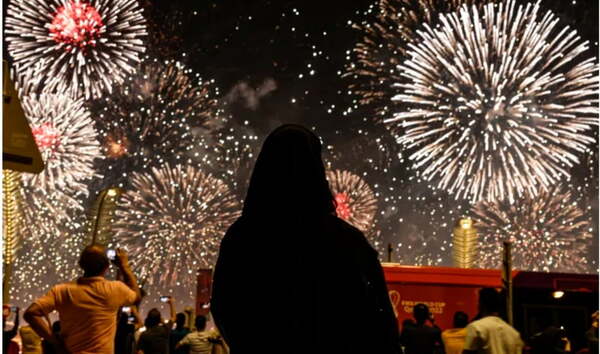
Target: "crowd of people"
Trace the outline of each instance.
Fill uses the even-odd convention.
[[[19,329],[19,310],[15,308],[16,318],[13,329],[7,329],[4,315],[4,353],[11,353],[11,340],[21,331],[22,353],[93,354],[166,354],[173,353],[210,354],[224,353],[297,354],[315,353],[372,354],[410,354],[457,353],[516,354],[522,352],[524,344],[518,332],[501,319],[499,294],[495,289],[485,288],[479,292],[479,314],[469,323],[466,313],[455,314],[454,328],[442,332],[435,324],[425,304],[414,306],[414,320],[405,321],[400,331],[390,300],[382,268],[377,254],[360,231],[336,216],[335,201],[326,178],[319,138],[309,130],[297,125],[285,125],[275,130],[265,141],[252,174],[241,217],[230,227],[222,241],[214,272],[211,305],[211,312],[217,329],[207,330],[207,317],[195,316],[194,326],[186,326],[188,319],[184,313],[176,314],[174,298],[166,298],[171,312],[166,320],[157,308],[149,310],[142,323],[138,310],[144,296],[130,267],[126,252],[118,249],[112,264],[118,268],[119,279],[112,281],[104,277],[111,264],[104,247],[92,244],[83,250],[79,263],[84,275],[73,282],[57,285],[27,308],[23,317],[29,326]],[[49,314],[58,311],[60,322],[50,323]],[[542,353],[562,353],[541,346]],[[596,319],[594,333],[597,346],[598,324]]]
[[[216,329],[206,330],[207,318],[201,315],[195,316],[192,327],[187,326],[189,314],[176,312],[173,297],[167,297],[166,301],[170,309],[170,317],[164,320],[158,308],[151,308],[143,322],[138,311],[145,293],[138,287],[137,282],[130,269],[126,252],[118,250],[114,261],[121,279],[113,281],[107,280],[104,276],[109,268],[110,262],[103,247],[98,245],[86,247],[81,255],[79,264],[85,274],[73,282],[56,285],[44,296],[36,300],[25,312],[23,318],[28,322],[27,326],[19,327],[19,309],[5,306],[3,314],[3,353],[18,354],[77,354],[105,353],[126,354],[174,354],[178,353],[201,354],[211,354],[227,350]],[[15,319],[12,328],[7,329],[7,319],[11,313],[14,309]],[[59,313],[59,320],[51,322],[49,315],[55,310]],[[18,333],[20,340],[20,348],[14,340]]]

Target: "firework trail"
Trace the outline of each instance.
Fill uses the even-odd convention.
[[[462,6],[459,12],[439,16],[441,25],[435,29],[426,24],[417,44],[409,44],[408,60],[398,66],[406,82],[395,84],[399,92],[393,99],[407,106],[385,121],[397,133],[397,142],[413,153],[409,157],[427,180],[438,180],[437,187],[463,198],[492,200],[506,198],[511,201],[526,192],[535,194],[541,185],[543,190],[568,174],[568,168],[579,162],[579,157],[594,140],[589,134],[592,126],[598,124],[597,93],[597,67],[589,53],[588,43],[580,40],[576,32],[567,27],[559,28],[557,19],[550,11],[540,15],[539,3],[517,6],[513,0],[498,5],[487,4],[481,14],[476,7]]]
[[[101,96],[104,91],[110,92],[113,85],[122,81],[126,73],[133,71],[135,63],[139,61],[139,55],[144,52],[143,38],[147,35],[145,21],[137,0],[94,0],[90,1],[70,0],[11,0],[8,6],[6,21],[5,38],[8,44],[8,52],[13,59],[19,73],[33,69],[39,85],[33,88],[65,93],[76,97],[81,94],[88,98]]]
[[[167,161],[177,160],[181,161],[186,154],[193,155],[192,151],[194,146],[202,142],[194,136],[201,136],[212,129],[213,124],[219,115],[219,111],[216,107],[217,101],[210,96],[218,93],[218,89],[212,87],[212,82],[203,80],[180,62],[170,60],[164,61],[146,58],[141,64],[136,73],[127,77],[122,85],[117,88],[113,95],[91,102],[90,107],[95,116],[98,128],[101,132],[101,140],[107,156],[108,168],[120,177],[127,171],[135,171],[147,168],[157,163],[161,164]]]
[[[117,203],[113,227],[115,244],[128,250],[138,277],[147,281],[151,289],[179,294],[178,297],[192,298],[196,282],[196,271],[200,268],[209,268],[214,265],[221,239],[228,228],[239,215],[241,208],[234,195],[230,193],[229,188],[220,180],[204,173],[195,167],[184,167],[180,165],[173,167],[168,166],[160,168],[153,168],[149,174],[135,173],[131,174],[131,189],[125,192]]]
[[[502,242],[507,239],[513,241],[513,263],[515,268],[532,271],[577,272],[588,272],[590,267],[587,258],[592,237],[592,224],[589,212],[578,207],[579,198],[568,189],[557,187],[533,197],[523,197],[513,204],[504,201],[492,202],[483,201],[474,206],[472,210],[479,236],[480,259],[479,266],[486,268],[498,268],[501,263]]]

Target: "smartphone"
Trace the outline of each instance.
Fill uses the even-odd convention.
[[[109,260],[114,261],[116,256],[116,251],[113,249],[108,249],[106,253],[107,256]]]
[[[132,310],[131,309],[129,306],[126,306],[122,307],[122,312],[127,313],[128,313]]]
[[[129,316],[128,319],[128,324],[132,324],[135,323],[135,316]]]
[[[169,301],[170,297],[171,296],[161,296],[160,299],[161,302],[165,303]]]
[[[10,309],[11,313],[15,313],[17,311],[18,307],[16,306],[11,306]]]

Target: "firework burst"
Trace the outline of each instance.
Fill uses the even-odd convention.
[[[588,43],[580,41],[575,31],[557,26],[559,20],[550,12],[540,15],[539,3],[516,7],[514,0],[499,5],[487,4],[481,15],[477,8],[464,6],[456,13],[440,15],[441,25],[434,29],[426,25],[418,44],[409,44],[409,58],[399,67],[406,82],[395,85],[401,91],[393,99],[406,107],[386,121],[397,134],[397,141],[412,152],[410,158],[426,179],[439,181],[436,187],[456,193],[456,197],[492,200],[506,198],[510,200],[526,192],[535,194],[539,187],[546,188],[568,174],[568,168],[579,162],[579,157],[594,140],[588,133],[597,123],[597,68],[588,52]]]
[[[196,271],[200,268],[212,267],[216,258],[221,238],[227,229],[239,215],[240,205],[229,189],[222,181],[195,168],[178,166],[172,168],[168,166],[161,168],[153,168],[150,174],[132,173],[131,178],[131,189],[125,192],[117,203],[114,226],[114,243],[127,249],[131,257],[134,268],[141,279],[145,279],[151,288],[176,293],[186,298],[194,295]]]
[[[120,175],[128,171],[133,171],[147,168],[154,163],[182,159],[186,153],[190,153],[198,141],[195,136],[210,130],[219,114],[215,99],[211,98],[212,93],[219,90],[211,88],[212,82],[203,81],[182,63],[175,61],[161,61],[146,58],[135,74],[127,77],[122,85],[118,87],[112,96],[93,101],[90,106],[95,115],[103,146],[107,155],[108,168]]]
[[[366,232],[372,229],[377,209],[377,200],[373,191],[365,181],[361,178],[348,171],[334,170],[328,170],[326,175],[336,203],[336,212],[339,217],[353,225],[363,232]]]
[[[145,21],[137,0],[94,0],[90,1],[72,0],[36,0],[32,1],[20,0],[11,0],[7,12],[5,38],[8,44],[8,51],[14,60],[19,73],[33,68],[40,88],[77,96],[82,93],[87,98],[100,96],[104,90],[110,92],[113,85],[122,81],[126,72],[131,72],[140,55],[144,52],[143,39],[146,35]]]
[[[32,132],[45,164],[45,169],[39,174],[22,174],[22,182],[24,187],[42,191],[49,195],[59,194],[72,199],[75,195],[87,195],[87,184],[92,178],[101,176],[95,171],[95,163],[103,157],[101,148],[97,139],[98,135],[95,129],[89,111],[85,108],[83,99],[73,99],[67,96],[54,94],[44,94],[38,95],[32,94],[22,98],[21,102],[26,116],[30,124]]]
[[[380,117],[387,117],[392,106],[391,99],[395,94],[393,84],[402,80],[397,67],[406,55],[409,43],[413,43],[419,39],[417,32],[427,24],[432,26],[438,22],[438,14],[456,11],[462,4],[480,4],[484,1],[470,0],[380,0],[379,5],[370,7],[369,13],[376,11],[375,20],[352,25],[362,33],[362,38],[348,54],[347,59],[352,60],[347,64],[345,76],[351,80],[349,88],[352,93],[357,96],[360,105],[372,105],[376,115]]]
[[[554,188],[547,192],[543,192],[538,196],[519,199],[517,203],[511,204],[505,201],[492,202],[483,201],[474,206],[472,210],[480,240],[480,267],[497,268],[501,263],[502,242],[507,239],[513,242],[513,263],[516,268],[530,271],[585,272],[590,270],[587,258],[592,237],[592,226],[589,214],[578,206],[578,198],[570,191],[566,189]]]

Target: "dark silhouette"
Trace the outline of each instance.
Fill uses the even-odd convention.
[[[15,319],[13,327],[9,330],[6,329],[6,324],[8,317],[13,310],[7,305],[3,305],[3,353],[8,353],[8,349],[11,342],[13,338],[17,335],[19,327],[19,313],[20,311],[18,307],[16,308],[15,315]]]
[[[423,354],[444,353],[444,348],[441,336],[441,330],[434,323],[428,308],[425,304],[419,303],[413,309],[413,316],[416,323],[405,326],[402,331],[401,337],[401,341],[405,348],[405,354]],[[431,324],[431,326],[426,324],[428,320]]]
[[[184,313],[176,313],[176,327],[171,331],[170,342],[170,354],[185,354],[188,352],[184,348],[176,349],[176,345],[188,334],[190,333],[190,329],[185,326],[186,317]]]
[[[301,126],[285,125],[272,132],[266,140],[256,162],[246,197],[242,216],[231,226],[221,244],[219,257],[215,270],[211,307],[217,327],[233,353],[399,353],[397,322],[393,313],[378,256],[360,231],[336,217],[334,200],[326,180],[319,139],[311,132]]]

